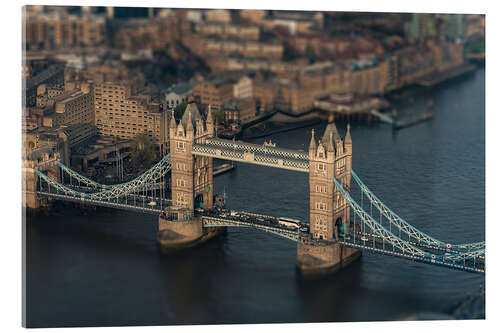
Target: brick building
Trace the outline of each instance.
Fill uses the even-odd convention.
[[[143,133],[147,134],[155,145],[159,146],[160,150],[164,153],[168,150],[168,117],[167,113],[160,109],[160,104],[152,101],[150,96],[135,95],[133,87],[127,83],[112,83],[108,82],[97,84],[94,89],[95,124],[100,135],[129,139],[133,138],[136,134]]]

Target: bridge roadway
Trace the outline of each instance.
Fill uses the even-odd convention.
[[[201,214],[202,222],[204,227],[219,227],[223,226],[234,227],[245,227],[254,228],[275,234],[279,236],[287,238],[294,241],[298,241],[300,230],[308,230],[308,224],[302,222],[301,225],[294,228],[279,223],[279,218],[272,216],[241,211],[221,210],[214,209],[209,211],[205,211]]]
[[[264,166],[297,171],[302,172],[309,172],[309,159],[307,153],[300,151],[275,147],[221,139],[217,138],[207,139],[205,143],[197,143],[193,145],[192,155],[203,156],[240,162],[255,164]]]

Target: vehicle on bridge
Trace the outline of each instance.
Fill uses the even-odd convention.
[[[283,217],[279,217],[278,219],[278,223],[290,229],[297,229],[300,227],[301,221],[295,219]]]

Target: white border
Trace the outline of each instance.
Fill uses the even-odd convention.
[[[148,7],[235,8],[355,11],[402,12],[486,13],[487,31],[486,119],[486,147],[487,151],[486,164],[486,204],[487,276],[487,304],[486,321],[416,322],[343,323],[321,324],[249,325],[187,326],[107,328],[79,329],[85,331],[116,330],[120,329],[136,331],[142,330],[157,331],[171,330],[181,332],[196,330],[224,332],[282,329],[294,331],[319,329],[379,332],[400,332],[445,331],[466,332],[482,330],[490,331],[497,324],[498,296],[497,261],[498,247],[494,235],[499,235],[498,223],[500,222],[497,203],[499,199],[496,189],[500,183],[498,173],[498,127],[500,122],[498,71],[500,56],[498,49],[498,23],[500,18],[493,1],[481,0],[462,2],[451,0],[421,0],[417,1],[385,0],[371,1],[367,0],[329,1],[309,0],[298,3],[282,0],[257,0],[241,3],[225,0],[197,0],[188,2],[180,0],[158,1],[151,0],[135,1],[116,0],[100,1],[76,1],[30,1],[29,4],[62,5],[102,5]],[[21,115],[20,110],[21,92],[21,7],[25,2],[16,0],[3,4],[1,12],[2,36],[2,99],[8,103],[2,103],[2,161],[1,165],[2,185],[2,197],[0,209],[2,210],[2,266],[0,325],[5,328],[20,330],[21,326],[21,173],[20,153],[21,149]],[[58,332],[67,330],[58,328]]]

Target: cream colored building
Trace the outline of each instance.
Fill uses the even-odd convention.
[[[149,96],[134,95],[132,85],[125,83],[112,83],[108,82],[95,85],[94,91],[95,119],[95,124],[100,135],[129,139],[133,138],[136,134],[143,133],[147,134],[151,139],[154,144],[158,145],[163,153],[168,152],[168,117],[167,112],[160,111],[160,104],[152,102]]]
[[[54,113],[45,117],[44,118],[44,126],[55,127],[62,125],[85,124],[83,123],[94,124],[94,112],[92,92],[86,93],[79,89],[74,90],[68,91],[54,98]]]

